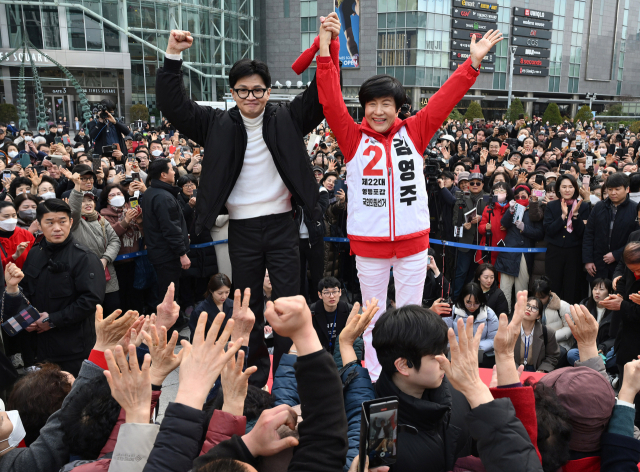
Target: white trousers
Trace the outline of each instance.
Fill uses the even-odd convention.
[[[399,259],[395,257],[388,259],[372,258],[356,256],[356,265],[362,293],[363,303],[375,297],[378,301],[379,310],[370,325],[365,331],[363,336],[365,345],[365,362],[371,378],[374,382],[378,379],[381,369],[375,350],[372,345],[372,331],[378,318],[385,312],[390,272],[392,266],[395,284],[395,301],[397,307],[413,304],[421,305],[427,268],[428,256],[428,249],[419,253]]]
[[[504,293],[508,303],[509,311],[510,313],[512,309],[512,288],[515,284],[515,289],[516,295],[519,291],[528,290],[529,279],[529,275],[526,260],[523,253],[520,260],[519,273],[518,277],[511,276],[504,273],[500,273],[500,288]],[[501,314],[497,313],[495,314],[498,316]]]

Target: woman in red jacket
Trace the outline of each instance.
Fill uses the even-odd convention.
[[[513,192],[505,182],[496,182],[492,189],[492,195],[497,197],[497,201],[491,205],[487,205],[484,209],[481,222],[478,225],[478,231],[482,236],[480,245],[487,245],[486,240],[487,229],[491,231],[491,242],[490,246],[496,247],[499,241],[503,240],[506,236],[507,231],[501,224],[501,219],[509,207],[509,203],[513,198]],[[495,265],[498,254],[498,252],[491,252],[491,264]],[[476,261],[481,261],[482,255],[479,250],[476,256]],[[489,214],[493,211],[492,215]]]
[[[7,266],[9,262],[13,262],[21,269],[35,240],[34,236],[27,230],[17,227],[17,213],[14,206],[11,202],[3,201],[0,204],[0,254],[3,268]]]

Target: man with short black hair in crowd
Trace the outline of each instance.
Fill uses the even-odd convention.
[[[164,156],[164,150],[162,142],[159,140],[153,140],[149,145],[149,151],[155,160],[156,159]]]
[[[138,148],[135,153],[135,157],[139,160],[139,165],[140,169],[146,172],[148,168],[150,160],[149,157],[149,153],[145,150],[147,149],[142,149]]]
[[[613,276],[617,263],[621,258],[630,234],[638,228],[636,205],[629,197],[629,177],[623,173],[616,173],[608,178],[604,185],[608,191],[608,197],[603,201],[598,202],[591,211],[584,231],[582,257],[590,281],[596,279],[606,279],[613,280]]]
[[[22,268],[23,278],[6,280],[5,317],[17,313],[30,303],[39,313],[41,317],[27,327],[26,336],[35,336],[36,356],[28,349],[23,349],[23,358],[26,367],[48,361],[59,365],[61,369],[77,376],[83,361],[87,358],[95,342],[94,316],[97,304],[102,304],[105,295],[106,283],[104,268],[98,257],[87,248],[76,241],[71,233],[72,222],[70,205],[58,199],[49,199],[38,205],[36,215],[44,236],[38,247],[31,250]]]
[[[62,134],[58,135],[58,128],[56,124],[51,124],[49,127],[49,132],[46,136],[45,134],[46,143],[49,145],[55,143],[55,138],[62,136],[60,135]]]
[[[312,304],[310,307],[313,317],[313,326],[323,347],[333,355],[335,350],[337,339],[344,328],[349,317],[350,307],[346,302],[340,300],[341,296],[340,282],[335,277],[325,277],[319,283],[317,288],[319,300]]]
[[[103,99],[100,104],[106,109],[98,114],[98,122],[96,126],[90,130],[90,135],[91,139],[94,143],[94,148],[98,153],[102,153],[103,147],[116,144],[119,146],[119,151],[114,150],[113,157],[118,160],[122,158],[123,152],[126,152],[126,145],[123,137],[129,135],[131,132],[128,127],[116,120],[113,116],[115,112],[115,103],[109,99]]]
[[[98,200],[102,191],[101,189],[95,186],[96,174],[93,169],[91,163],[88,159],[88,157],[84,155],[80,157],[79,162],[82,162],[73,167],[72,172],[65,170],[62,171],[67,178],[67,184],[70,188],[62,193],[62,198],[69,198],[74,185],[71,181],[71,177],[72,173],[78,173],[81,177],[82,193],[91,192],[96,196],[96,200]]]
[[[251,288],[251,308],[256,318],[249,345],[248,365],[259,367],[251,380],[252,384],[261,387],[266,384],[269,374],[270,360],[264,340],[263,298],[261,290],[265,268],[269,270],[274,299],[298,294],[300,288],[299,271],[299,230],[293,219],[293,202],[302,207],[305,213],[312,214],[318,199],[318,189],[304,144],[304,136],[313,131],[324,118],[323,109],[318,100],[318,92],[315,78],[306,90],[291,101],[277,105],[269,103],[271,78],[267,65],[263,61],[243,59],[237,62],[229,72],[230,93],[238,106],[226,111],[195,104],[184,91],[181,53],[191,47],[193,39],[189,31],[172,31],[169,37],[164,66],[158,70],[156,81],[158,107],[172,124],[196,142],[204,144],[205,155],[210,157],[202,162],[202,185],[198,191],[196,233],[211,230],[219,214],[227,210],[229,214],[229,253],[233,271],[233,284],[240,289]],[[280,357],[290,348],[291,341],[274,333],[273,372],[277,369]],[[335,13],[324,23],[331,28],[336,47],[340,24]]]

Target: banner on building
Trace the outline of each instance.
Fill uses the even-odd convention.
[[[361,0],[335,0],[335,10],[338,15],[341,24],[341,28],[339,37],[340,45],[339,58],[342,63],[342,68],[359,68],[360,30],[360,16],[359,18]]]

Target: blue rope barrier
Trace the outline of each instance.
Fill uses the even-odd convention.
[[[441,245],[492,252],[519,253],[543,253],[548,250],[545,248],[513,248],[503,247],[481,246],[462,243],[458,243],[449,241],[444,241],[437,239],[430,239],[430,243]],[[228,239],[215,241],[190,246],[191,249],[198,249],[228,243]],[[147,251],[138,251],[138,252],[120,255],[114,260],[117,261],[126,260],[138,257],[147,254]],[[325,242],[344,243],[348,243],[351,241],[347,238],[329,237],[324,237]]]

